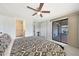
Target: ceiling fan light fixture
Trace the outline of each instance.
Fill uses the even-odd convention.
[[[37,12],[37,15],[40,15],[41,13],[42,12]]]
[[[40,15],[38,16],[43,17],[42,13],[50,13],[50,11],[42,11],[42,6],[43,8],[44,3],[40,3],[39,7],[37,8],[33,8],[28,6],[26,7],[32,10],[37,11],[31,16]]]

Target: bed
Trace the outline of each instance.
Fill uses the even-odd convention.
[[[4,33],[0,32],[0,56],[4,56],[5,51],[8,47],[11,41],[11,37],[6,33]]]
[[[11,50],[10,56],[65,56],[64,47],[62,47],[62,46],[58,44],[47,40],[43,37],[41,37],[35,36],[37,37],[33,36],[31,37],[24,37],[15,39],[14,43]]]

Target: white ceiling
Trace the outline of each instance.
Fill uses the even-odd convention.
[[[32,20],[37,21],[49,20],[57,17],[64,16],[64,15],[78,11],[79,11],[79,4],[77,3],[45,3],[42,9],[43,10],[49,10],[50,12],[50,14],[46,14],[46,13],[42,15],[45,17],[41,18],[40,16],[36,15],[37,16],[32,16],[33,13],[35,13],[35,11],[29,9],[25,6],[30,6],[34,8],[38,8],[39,4],[40,3],[0,3],[0,14],[6,15],[14,17],[22,18],[26,20],[30,20],[28,21]]]

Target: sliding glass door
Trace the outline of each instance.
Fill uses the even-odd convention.
[[[54,21],[52,24],[52,39],[60,42],[67,43],[68,30],[68,19],[63,19],[65,20]]]

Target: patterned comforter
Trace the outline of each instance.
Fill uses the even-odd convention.
[[[11,50],[10,56],[64,56],[65,55],[64,48],[60,45],[53,42],[47,40],[43,37],[22,37],[24,38],[19,38],[15,39],[14,43]]]
[[[0,56],[3,56],[5,51],[8,47],[11,41],[11,38],[8,34],[4,33],[2,34],[0,34]]]

